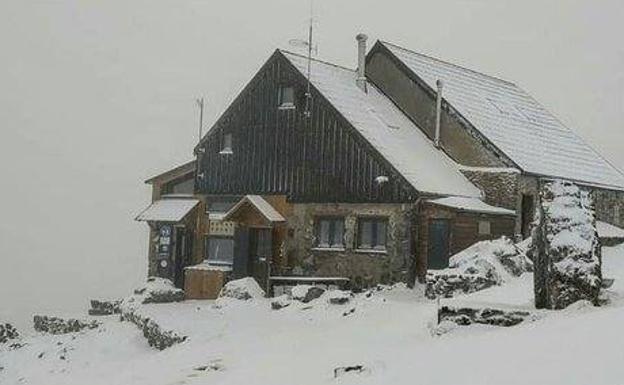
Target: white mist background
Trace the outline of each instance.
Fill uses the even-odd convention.
[[[288,48],[288,39],[307,37],[308,1],[278,0],[249,1],[235,0],[162,0],[120,1],[1,0],[0,13],[0,321],[10,321],[24,327],[34,312],[60,313],[85,311],[89,298],[117,298],[125,295],[146,276],[147,225],[133,221],[134,216],[148,204],[150,195],[144,179],[193,158],[191,151],[197,139],[197,110],[194,97],[206,97],[205,125],[207,129],[277,47]],[[315,38],[321,59],[352,67],[356,65],[356,33],[368,33],[370,45],[379,38],[518,83],[619,167],[624,168],[624,126],[621,115],[624,110],[624,49],[622,44],[624,3],[618,0],[593,2],[568,0],[550,1],[453,0],[436,1],[315,0]]]

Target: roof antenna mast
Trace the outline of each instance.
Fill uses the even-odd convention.
[[[204,102],[204,98],[202,97],[195,100],[199,108],[199,128],[198,133],[199,131],[199,136],[198,143],[200,143],[202,139],[203,132],[203,120]]]
[[[308,41],[307,46],[308,50],[307,73],[307,79],[306,102],[305,111],[304,113],[305,117],[309,119],[311,115],[310,108],[312,95],[311,94],[311,64],[312,60],[313,38],[313,5],[314,0],[310,0],[310,15],[309,22]]]
[[[317,46],[313,44],[314,4],[314,0],[310,0],[310,12],[308,32],[308,36],[307,41],[302,39],[291,39],[289,42],[290,45],[301,48],[305,47],[307,50],[307,86],[305,95],[306,101],[304,115],[308,120],[311,116],[311,103],[312,99],[311,90],[311,73],[312,53],[318,54]]]

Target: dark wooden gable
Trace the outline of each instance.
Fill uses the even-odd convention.
[[[285,194],[291,202],[407,202],[416,200],[417,192],[405,180],[316,89],[312,88],[311,119],[304,118],[306,80],[280,51],[276,51],[211,129],[197,149],[199,164],[197,184],[199,193],[210,194],[262,194]],[[278,109],[278,95],[281,86],[295,86],[295,109]],[[225,135],[232,135],[232,153],[223,153]],[[389,181],[379,186],[374,179],[381,175],[389,176]]]

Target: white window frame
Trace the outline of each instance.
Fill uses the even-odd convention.
[[[230,133],[225,133],[223,136],[222,144],[220,154],[228,155],[229,154],[233,154],[233,135]]]
[[[278,95],[278,108],[281,109],[295,109],[295,88],[292,86],[284,85],[279,88]],[[292,100],[290,101],[284,101],[285,90],[291,90],[291,94]]]
[[[479,220],[478,223],[478,235],[483,236],[487,235],[491,235],[491,221],[487,220]]]

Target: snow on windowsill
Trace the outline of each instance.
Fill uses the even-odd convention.
[[[366,253],[371,254],[387,254],[387,250],[386,249],[382,250],[378,249],[357,249],[353,250],[357,253],[366,254]]]
[[[219,152],[220,155],[232,155],[233,153],[232,149],[224,149]]]
[[[278,106],[278,110],[292,110],[296,109],[296,106],[293,104],[288,103],[290,104],[285,104]]]
[[[314,247],[310,250],[314,251],[318,251],[337,252],[343,252],[347,250],[343,247]]]
[[[214,260],[210,261],[204,260],[201,264],[195,265],[185,267],[185,270],[201,270],[216,271],[220,271],[227,272],[232,271],[232,264],[228,262],[224,261],[218,261]]]

